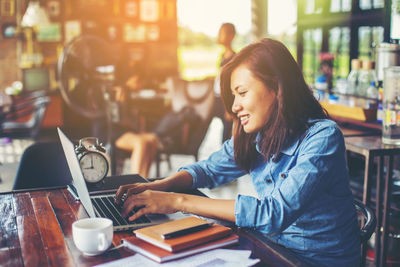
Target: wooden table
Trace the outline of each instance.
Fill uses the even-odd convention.
[[[87,217],[85,210],[79,201],[75,201],[71,194],[64,188],[30,191],[8,192],[0,194],[0,266],[90,266],[134,255],[135,253],[124,248],[107,252],[102,255],[93,257],[85,256],[76,248],[73,242],[71,225],[75,220]],[[288,250],[273,243],[253,230],[233,229],[240,237],[240,243],[229,248],[252,250],[252,257],[262,259],[256,266],[307,266],[301,262]],[[113,245],[119,245],[121,239],[132,234],[127,231],[114,233]]]
[[[392,179],[394,165],[393,167],[394,156],[400,155],[400,146],[388,145],[382,143],[382,136],[361,136],[357,137],[345,137],[346,150],[356,153],[365,157],[365,165],[363,191],[363,203],[370,207],[371,199],[371,194],[373,171],[374,160],[377,159],[376,188],[376,215],[377,221],[375,233],[375,262],[376,266],[386,266],[389,220],[393,179]],[[365,256],[365,246],[362,251]],[[387,171],[384,174],[384,165]],[[384,183],[384,187],[380,186]]]

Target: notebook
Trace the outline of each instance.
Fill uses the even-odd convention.
[[[214,224],[204,229],[191,233],[169,239],[165,239],[161,236],[166,233],[170,233],[172,231],[179,230],[186,227],[187,229],[193,225],[197,225],[203,221],[202,219],[194,217],[189,217],[153,226],[143,228],[133,231],[136,237],[170,252],[177,252],[201,244],[224,237],[232,233],[232,229],[218,224]]]
[[[88,189],[81,171],[78,159],[75,153],[73,144],[61,130],[60,128],[57,128],[59,136],[63,149],[69,169],[71,173],[73,186],[76,190],[76,192],[89,217],[105,217],[111,219],[113,222],[114,231],[118,231],[131,230],[148,226],[162,223],[173,220],[182,218],[187,216],[180,212],[170,215],[150,214],[142,217],[137,220],[130,222],[121,216],[121,207],[114,204],[114,198],[115,194],[109,193],[94,195],[89,195]]]
[[[157,262],[161,263],[192,255],[214,249],[227,246],[238,243],[239,237],[235,234],[203,244],[175,253],[167,251],[144,241],[134,236],[127,237],[121,240],[125,247],[141,254]]]

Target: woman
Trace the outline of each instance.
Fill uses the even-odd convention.
[[[228,63],[234,56],[235,52],[232,47],[232,43],[235,36],[236,32],[235,26],[231,23],[223,23],[219,30],[217,39],[219,44],[223,46],[223,52],[220,58],[220,67],[222,67]],[[223,124],[222,142],[224,142],[232,137],[232,119],[229,114],[225,111],[223,103],[221,100],[220,83],[219,75],[218,74],[215,80],[214,91],[215,95],[214,106],[214,116],[220,118]]]
[[[129,196],[124,204],[124,214],[138,206],[144,206],[136,214],[130,217],[131,221],[146,213],[169,213],[181,211],[232,221],[238,226],[253,228],[264,234],[277,243],[290,249],[301,259],[312,265],[319,266],[357,266],[359,262],[360,243],[358,225],[346,168],[344,139],[337,125],[333,122],[327,119],[327,114],[313,96],[306,84],[299,68],[288,50],[279,42],[269,39],[265,39],[260,42],[248,46],[236,55],[222,70],[221,79],[222,95],[226,109],[234,116],[236,127],[233,138],[224,143],[222,149],[214,153],[206,160],[182,168],[175,174],[165,179],[147,184],[138,184],[122,186],[118,191],[116,197],[118,204],[125,193]],[[177,191],[189,188],[214,187],[229,182],[247,173],[250,173],[255,188],[258,194],[258,198],[238,194],[235,200],[219,200],[183,194],[161,191]]]

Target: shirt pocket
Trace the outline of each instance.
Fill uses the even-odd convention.
[[[286,180],[289,174],[289,171],[282,171],[278,170],[274,172],[271,172],[271,175],[273,179],[274,183],[274,188],[280,188],[282,182]]]
[[[273,192],[275,188],[275,182],[273,177],[269,171],[268,173],[264,174],[261,179],[258,179],[258,184],[255,184],[256,187],[259,186],[259,188],[262,188],[262,195],[259,196],[262,198],[264,198],[269,196],[272,195]]]

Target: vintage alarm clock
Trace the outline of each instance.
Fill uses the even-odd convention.
[[[83,138],[79,141],[79,145],[75,149],[84,178],[87,183],[97,183],[102,181],[106,177],[109,172],[110,161],[105,149],[99,142],[97,138],[93,137],[86,137],[88,138]]]

